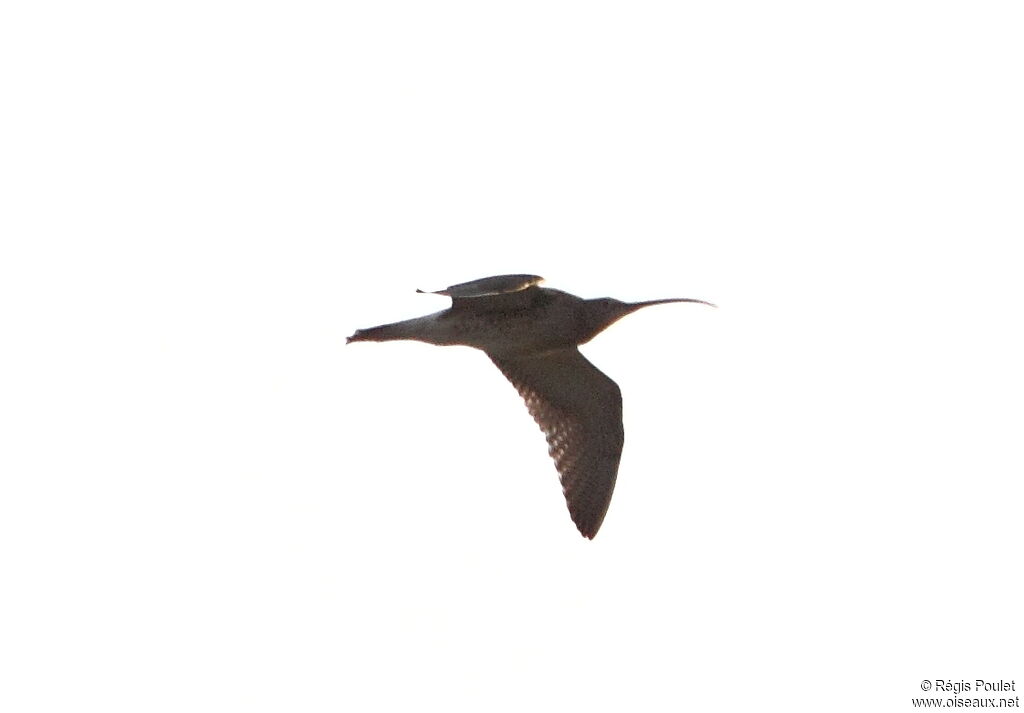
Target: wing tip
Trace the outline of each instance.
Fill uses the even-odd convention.
[[[600,529],[604,519],[603,515],[595,521],[592,519],[586,519],[579,513],[570,512],[573,521],[581,535],[588,540],[593,540]]]

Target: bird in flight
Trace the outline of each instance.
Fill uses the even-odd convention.
[[[462,283],[431,293],[451,297],[452,308],[421,317],[355,331],[346,342],[414,340],[436,345],[464,345],[483,350],[524,399],[527,409],[545,434],[560,480],[571,518],[582,535],[592,539],[599,530],[611,501],[623,445],[622,402],[619,386],[587,360],[577,348],[626,315],[652,305],[686,302],[714,305],[699,299],[675,298],[628,303],[610,298],[585,299],[554,289],[539,287],[544,278],[533,275],[501,275]]]

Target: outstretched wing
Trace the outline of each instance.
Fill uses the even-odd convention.
[[[623,445],[622,406],[621,393],[617,385],[588,361],[575,347],[534,356],[514,357],[488,355],[522,396],[531,414],[546,436],[550,454],[555,462],[571,517],[583,536],[593,538],[602,524],[612,496]]]
[[[536,287],[544,279],[537,275],[504,275],[484,278],[451,286],[443,290],[429,293],[452,297],[452,309],[456,312],[472,311],[476,313],[495,312],[507,312],[526,309],[542,304],[547,300],[546,290]]]
[[[431,293],[457,298],[473,298],[518,292],[533,286],[543,281],[543,278],[535,275],[517,274],[513,275],[503,275],[483,278],[451,286],[443,290]]]

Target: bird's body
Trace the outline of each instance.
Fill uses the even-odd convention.
[[[477,285],[500,280],[507,286],[506,291],[465,290],[459,285],[434,293],[453,297],[452,308],[421,317],[356,332],[348,341],[408,339],[444,346],[461,345],[477,348],[491,354],[527,354],[575,346],[592,338],[580,339],[584,322],[584,300],[561,291],[534,286],[541,278],[515,275],[484,279],[464,284]],[[519,289],[511,289],[521,284],[525,286]]]
[[[463,345],[483,350],[523,396],[528,409],[546,435],[572,518],[583,535],[591,539],[600,527],[612,496],[623,440],[620,392],[618,386],[583,357],[575,347],[588,341],[623,316],[645,306],[674,302],[701,302],[693,299],[669,299],[627,304],[610,298],[586,300],[558,290],[537,287],[542,278],[530,275],[505,275],[462,283],[435,293],[452,297],[452,308],[422,317],[356,331],[347,341],[415,340],[437,345]]]

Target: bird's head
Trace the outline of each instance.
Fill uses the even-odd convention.
[[[697,303],[715,307],[712,303],[701,300],[688,298],[672,298],[635,302],[625,302],[612,298],[603,298],[589,299],[584,302],[584,321],[587,327],[585,339],[581,343],[588,341],[605,329],[620,319],[642,308],[655,305],[682,302]]]

